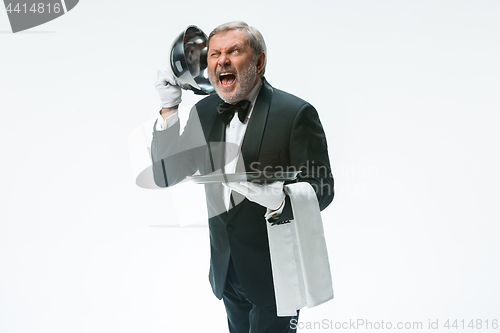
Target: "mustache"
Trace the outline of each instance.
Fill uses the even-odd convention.
[[[216,74],[217,78],[219,76],[221,72],[225,71],[229,71],[233,73],[237,76],[238,74],[237,70],[231,66],[227,65],[223,65],[225,66],[219,67],[216,70]]]

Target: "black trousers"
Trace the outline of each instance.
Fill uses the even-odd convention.
[[[231,258],[230,260],[223,298],[228,319],[228,324],[230,333],[295,333],[297,329],[291,329],[290,321],[294,319],[298,320],[298,316],[286,317],[277,317],[276,306],[263,308],[252,304],[246,297],[239,282]]]

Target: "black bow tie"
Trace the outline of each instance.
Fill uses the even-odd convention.
[[[221,118],[225,125],[226,125],[231,121],[234,116],[234,113],[237,112],[239,120],[243,123],[248,113],[251,102],[247,100],[243,100],[235,104],[230,104],[223,101],[218,105],[217,110]]]

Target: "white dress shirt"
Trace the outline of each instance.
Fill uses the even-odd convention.
[[[226,158],[224,169],[224,173],[235,173],[239,156],[241,153],[241,147],[248,123],[252,113],[258,95],[262,85],[262,80],[260,79],[259,81],[249,94],[243,99],[251,102],[246,118],[243,123],[241,122],[236,114],[226,126],[225,141],[230,144],[226,146],[225,156]],[[226,209],[230,209],[230,190],[228,187],[224,187],[223,198]],[[238,151],[233,151],[238,148]]]

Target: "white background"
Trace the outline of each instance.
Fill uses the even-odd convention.
[[[336,299],[316,308],[301,311],[302,324],[326,319],[338,322],[361,319],[377,322],[421,321],[426,329],[429,319],[443,325],[445,320],[500,319],[499,203],[500,83],[500,2],[496,1],[178,1],[86,1],[58,19],[20,34],[11,34],[6,12],[0,9],[0,150],[1,154],[0,263],[0,333],[112,332],[227,332],[224,305],[213,296],[208,282],[209,248],[207,227],[171,227],[182,222],[169,190],[144,190],[135,185],[128,149],[128,134],[156,114],[160,104],[154,88],[157,69],[165,65],[171,42],[188,24],[196,24],[208,34],[218,24],[240,18],[262,31],[268,45],[267,80],[273,85],[310,101],[318,110],[326,132],[337,191],[335,200],[323,213]],[[203,202],[194,201],[192,211],[204,214]],[[195,101],[193,94],[184,92],[186,105]],[[328,329],[302,330],[307,333],[333,331]]]

